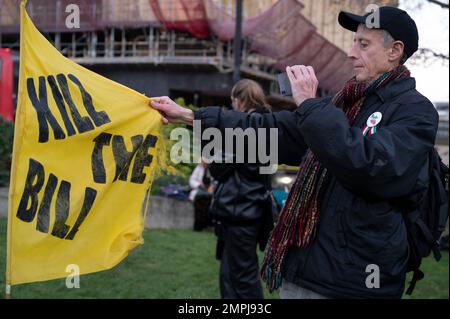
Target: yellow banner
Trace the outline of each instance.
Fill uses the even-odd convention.
[[[141,208],[157,167],[162,167],[164,153],[163,142],[159,134],[161,122],[160,114],[148,106],[150,98],[92,72],[64,57],[36,29],[25,10],[25,1],[21,2],[20,76],[9,200],[8,224],[7,285],[61,278],[70,275],[66,270],[69,265],[77,265],[81,275],[111,268],[127,256],[128,252],[143,242],[141,234],[144,226],[144,217]]]

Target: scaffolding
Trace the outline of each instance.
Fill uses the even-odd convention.
[[[223,5],[224,1],[212,0],[37,0],[28,0],[27,10],[36,25],[62,53],[79,63],[90,64],[141,63],[166,64],[190,64],[209,65],[217,68],[221,72],[228,72],[232,70],[233,62],[233,41],[235,29],[235,19]],[[254,72],[273,74],[284,70],[286,65],[301,64],[313,66],[323,90],[334,93],[350,77],[352,68],[344,52],[317,32],[317,28],[306,18],[302,15],[303,6],[301,2],[296,0],[279,0],[265,10],[244,19],[242,29],[244,38],[242,62],[245,69]],[[19,43],[18,38],[10,35],[18,34],[19,8],[17,0],[0,0],[0,40],[3,47],[18,48]],[[70,4],[79,6],[81,23],[79,29],[67,29],[65,21],[66,17],[65,8]]]

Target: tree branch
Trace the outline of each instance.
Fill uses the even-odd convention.
[[[422,66],[427,67],[436,62],[441,62],[443,66],[448,66],[449,61],[449,57],[448,54],[439,53],[432,50],[428,48],[421,48],[412,56],[413,57],[409,60],[411,64],[417,65],[421,64]]]
[[[440,53],[436,52],[431,49],[427,48],[420,48],[418,51],[419,55],[427,55],[431,56],[435,58],[446,60],[448,61],[449,60],[449,56],[442,53]]]
[[[427,0],[432,3],[433,3],[442,7],[442,8],[449,9],[449,5],[450,4],[446,3],[436,0]]]

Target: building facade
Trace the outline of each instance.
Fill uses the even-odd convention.
[[[27,10],[36,25],[60,52],[77,62],[99,73],[150,96],[167,95],[174,97],[185,97],[187,101],[198,106],[229,104],[229,92],[233,84],[233,41],[235,26],[234,20],[236,0],[28,0]],[[275,74],[284,70],[285,65],[300,64],[313,65],[320,78],[320,94],[332,94],[339,86],[337,82],[347,79],[349,70],[343,67],[347,51],[353,39],[351,32],[342,31],[337,22],[337,14],[341,10],[363,13],[369,3],[397,5],[397,1],[339,0],[243,0],[244,38],[241,73],[243,77],[255,79],[262,85],[266,92],[274,97],[273,103],[288,104],[289,100],[279,98]],[[13,52],[19,50],[19,5],[17,0],[0,0],[0,46],[10,48]],[[78,4],[81,16],[79,29],[68,29],[65,24],[66,7],[71,4]]]

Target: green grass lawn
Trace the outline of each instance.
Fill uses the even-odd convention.
[[[65,279],[13,286],[13,298],[164,298],[219,298],[218,274],[219,268],[219,263],[215,258],[215,235],[210,232],[195,232],[187,230],[144,230],[145,244],[131,252],[129,256],[117,266],[111,270],[80,276],[80,289],[67,289],[65,285]],[[426,274],[426,278],[417,284],[413,298],[449,298],[449,291],[448,252],[444,252],[442,261],[438,263],[429,259],[425,260],[423,268]],[[6,218],[0,218],[0,297],[4,296],[4,278],[6,255]],[[265,291],[265,298],[278,298],[278,292],[271,294]]]

